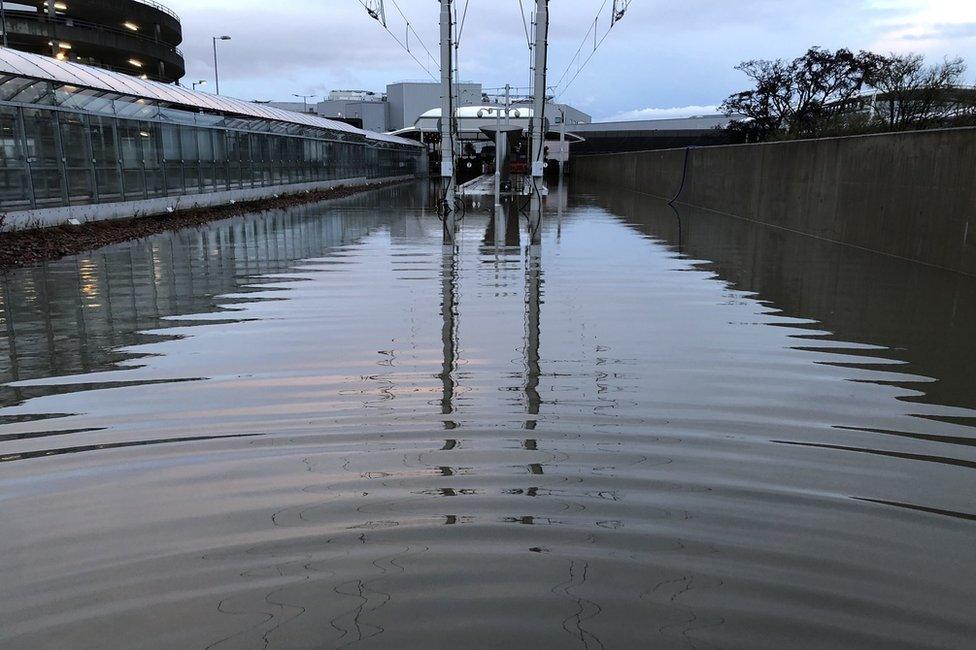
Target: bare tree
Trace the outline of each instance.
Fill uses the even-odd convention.
[[[795,136],[816,136],[827,125],[831,118],[844,112],[854,99],[863,89],[867,80],[875,75],[878,68],[883,64],[884,58],[871,53],[862,51],[856,54],[847,49],[842,49],[832,52],[815,47],[810,49],[805,55],[794,60],[791,65],[797,90],[796,106],[790,124],[789,134]]]
[[[884,59],[884,64],[874,71],[868,81],[878,92],[875,101],[875,114],[885,127],[895,129],[929,128],[946,124],[952,117],[964,114],[973,108],[973,90],[961,87],[966,68],[962,58],[945,59],[939,64],[926,66],[923,55],[913,54],[902,55],[892,54]]]
[[[793,85],[794,81],[788,64],[782,60],[751,60],[740,64],[735,68],[746,74],[754,83],[753,89],[731,95],[722,103],[722,110],[729,116],[736,115],[745,117],[745,120],[736,120],[732,122],[731,128],[739,130],[756,139],[765,139],[771,135],[784,130],[791,113],[790,103],[794,93]]]
[[[730,95],[721,107],[729,115],[744,115],[748,120],[734,122],[732,128],[742,130],[759,139],[781,134],[790,137],[814,137],[821,131],[830,117],[843,110],[862,89],[867,79],[873,77],[884,58],[867,52],[854,53],[846,48],[833,52],[815,46],[791,62],[758,60],[744,62],[735,68],[746,74],[754,83],[754,89]]]

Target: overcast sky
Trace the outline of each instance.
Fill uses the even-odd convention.
[[[970,65],[966,83],[976,83],[976,0],[701,0],[633,0],[624,19],[618,23],[578,76],[573,57],[604,0],[551,0],[550,86],[563,78],[556,94],[599,119],[673,116],[708,113],[730,93],[743,88],[746,80],[732,67],[742,59],[795,57],[813,45],[891,52],[921,52],[933,60],[961,55]],[[185,81],[208,79],[204,90],[213,91],[212,35],[228,34],[233,40],[218,43],[222,93],[244,99],[289,100],[294,93],[323,94],[334,88],[383,90],[390,81],[426,78],[426,73],[366,12],[358,0],[162,0],[182,16],[187,70]],[[461,40],[461,78],[484,83],[486,87],[528,84],[528,51],[518,0],[470,0]],[[437,56],[438,3],[433,0],[395,0],[433,55]],[[386,0],[389,27],[403,42],[406,25],[392,0]],[[412,33],[411,50],[436,76],[437,68]],[[596,22],[600,37],[608,30],[611,0]],[[593,52],[592,31],[582,50],[584,59]],[[522,0],[527,9],[535,2]],[[454,0],[461,9],[465,0]]]

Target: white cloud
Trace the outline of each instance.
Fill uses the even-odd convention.
[[[627,111],[608,117],[599,121],[625,121],[682,118],[695,116],[712,115],[720,113],[719,107],[715,105],[693,105],[689,106],[668,108],[646,108]]]
[[[737,3],[702,0],[634,2],[581,73],[578,65],[592,53],[592,34],[584,38],[602,0],[552,2],[550,41],[550,83],[562,100],[595,115],[627,119],[663,118],[715,112],[714,104],[749,85],[748,79],[732,67],[741,61],[756,58],[794,58],[813,45],[890,52],[920,51],[936,61],[944,56],[963,56],[976,69],[976,43],[971,24],[976,23],[976,0],[820,0],[802,3],[779,0],[741,0]],[[175,9],[183,19],[187,80],[214,79],[211,35],[224,32],[234,39],[219,45],[221,90],[226,95],[250,99],[288,99],[295,93],[323,93],[334,88],[384,89],[389,82],[426,77],[422,69],[393,39],[405,40],[406,21],[388,1],[389,34],[354,0],[159,0]],[[515,1],[471,2],[461,40],[459,60],[462,76],[489,86],[527,86],[530,72],[522,19]],[[410,51],[436,76],[439,55],[438,4],[429,0],[396,0],[420,38],[411,32]],[[605,5],[598,24],[600,33],[608,29],[610,7]],[[628,110],[656,106],[677,108]],[[432,51],[429,58],[420,41]]]
[[[910,51],[921,49],[938,55],[957,52],[959,45],[957,41],[962,40],[971,44],[976,24],[976,3],[959,0],[873,0],[875,8],[889,11],[893,17],[887,21],[881,21],[882,29],[875,43],[875,50]]]

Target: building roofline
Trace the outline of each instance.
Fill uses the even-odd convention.
[[[368,139],[418,146],[416,142],[356,128],[345,123],[309,114],[295,112],[233,98],[193,90],[183,87],[144,79],[121,73],[7,48],[0,48],[0,74],[14,75],[115,93],[145,99],[156,100],[203,110],[264,119],[360,135]]]

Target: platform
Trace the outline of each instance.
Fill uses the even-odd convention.
[[[459,186],[458,190],[461,195],[472,196],[477,196],[494,195],[495,191],[495,179],[494,174],[485,174]],[[512,190],[508,192],[503,192],[502,196],[526,196],[530,194],[531,185],[530,178],[525,176],[519,176],[517,177],[512,177]],[[543,185],[541,192],[543,196],[548,195],[548,191]]]

